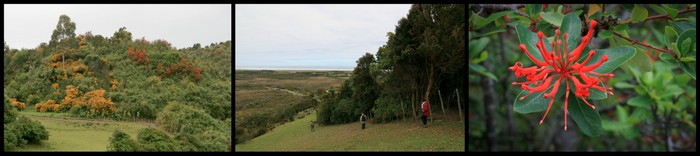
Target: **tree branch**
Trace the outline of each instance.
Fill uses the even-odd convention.
[[[628,37],[626,37],[621,34],[617,32],[613,31],[613,33],[617,36],[635,44],[639,45],[656,50],[662,52],[668,53],[672,55],[675,59],[680,61],[680,60],[676,53],[673,51],[669,49],[663,49],[656,47],[650,45],[645,43],[634,40]]]
[[[670,14],[658,14],[660,15],[648,16],[648,17],[643,20],[645,21],[655,19],[671,19],[671,18]],[[682,14],[696,11],[696,9],[694,8],[687,8],[684,10],[682,10],[678,12],[678,15]],[[632,21],[630,20],[622,22],[621,22],[617,25],[626,24]]]

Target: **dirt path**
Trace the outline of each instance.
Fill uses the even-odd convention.
[[[299,92],[285,89],[270,87],[264,87],[271,90],[275,90],[284,91],[296,96],[307,96]]]

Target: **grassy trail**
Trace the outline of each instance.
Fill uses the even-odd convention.
[[[282,125],[263,135],[241,144],[235,146],[235,151],[465,151],[465,144],[464,125],[457,121],[449,121],[437,120],[430,124],[428,128],[423,128],[420,122],[415,120],[399,121],[383,124],[377,124],[367,123],[366,129],[362,130],[360,122],[329,126],[317,126],[315,132],[310,132],[309,122],[316,119],[316,114],[315,112],[310,115],[286,124]]]

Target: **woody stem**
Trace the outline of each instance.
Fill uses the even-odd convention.
[[[650,45],[624,36],[622,34],[613,31],[613,33],[617,36],[635,44],[639,45],[656,50],[662,52],[668,53],[672,55],[675,59],[680,61],[680,60],[676,53],[673,51],[669,49],[663,49],[656,47]]]

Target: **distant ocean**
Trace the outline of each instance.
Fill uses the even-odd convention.
[[[354,67],[235,67],[235,70],[309,70],[328,71],[350,71],[354,70]]]

